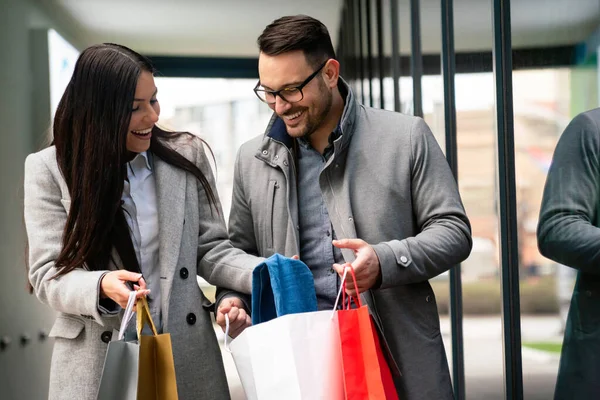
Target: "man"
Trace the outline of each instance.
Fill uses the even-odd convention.
[[[358,288],[348,276],[348,292],[361,294],[382,332],[402,375],[394,380],[401,399],[449,399],[453,396],[434,294],[428,280],[467,258],[472,244],[470,228],[455,182],[444,156],[423,119],[366,107],[358,103],[348,85],[339,77],[339,68],[327,29],[321,22],[305,15],[279,18],[268,26],[259,38],[259,81],[254,92],[275,112],[265,134],[244,144],[237,155],[229,230],[233,244],[247,252],[267,257],[277,252],[287,256],[299,255],[313,273],[319,309],[332,309],[343,272],[341,265],[349,261],[355,270]],[[218,323],[223,326],[225,312],[235,321],[234,336],[248,325],[244,302],[235,296],[223,299],[218,311]]]
[[[600,299],[600,207],[600,109],[595,109],[579,115],[568,125],[557,144],[545,186],[537,231],[538,246],[541,254],[556,262],[575,269],[578,273],[566,324],[558,377],[555,390],[555,399],[600,399]]]

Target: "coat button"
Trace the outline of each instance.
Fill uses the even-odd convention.
[[[592,292],[589,290],[587,290],[586,289],[585,294],[587,297],[591,297],[592,296]]]
[[[402,263],[406,263],[408,261],[407,257],[403,256],[402,257],[401,255],[400,260]]]
[[[0,338],[0,351],[4,350],[10,345],[11,341],[11,340],[9,337],[5,336],[1,337]]]
[[[183,279],[187,279],[189,275],[188,269],[184,267],[185,268],[181,268],[180,273],[180,277]]]
[[[106,331],[101,334],[101,338],[102,342],[107,343],[107,344],[111,341],[112,337],[112,332],[108,331]]]
[[[187,323],[190,325],[194,325],[196,322],[196,317],[194,313],[189,313],[186,318]]]

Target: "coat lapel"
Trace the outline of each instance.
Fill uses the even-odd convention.
[[[168,307],[173,278],[179,256],[181,243],[184,220],[186,185],[186,172],[170,165],[157,157],[153,157],[156,175],[156,185],[159,234],[159,258],[163,322],[166,326],[168,315]]]

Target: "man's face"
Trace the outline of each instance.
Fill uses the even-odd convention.
[[[269,104],[272,110],[284,121],[288,134],[295,138],[308,137],[320,127],[331,110],[332,100],[332,91],[325,83],[322,76],[323,70],[302,88],[303,98],[299,102],[290,103],[277,96],[274,104]],[[261,87],[271,90],[278,90],[301,85],[318,67],[310,66],[301,50],[272,56],[261,53],[259,57],[259,74]]]

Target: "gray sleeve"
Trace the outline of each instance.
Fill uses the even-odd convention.
[[[587,112],[578,116],[567,126],[556,147],[545,185],[537,231],[538,246],[542,255],[559,263],[590,273],[600,273],[600,230],[597,226],[598,222],[599,191],[600,187],[599,148],[599,130],[596,122]]]
[[[99,296],[98,301],[98,305],[97,307],[101,315],[106,316],[115,316],[119,314],[121,307],[115,302],[111,299],[107,298],[102,298]],[[107,272],[105,272],[100,278],[98,282],[98,290],[97,288],[99,294],[102,292],[100,288],[102,280]]]
[[[412,168],[411,186],[413,210],[419,234],[400,240],[393,240],[376,244],[373,247],[379,259],[382,273],[380,288],[385,288],[428,280],[438,275],[466,259],[470,253],[472,247],[471,228],[460,198],[456,181],[440,148],[426,123],[418,117],[411,128],[411,159]]]
[[[234,247],[229,239],[220,203],[218,199],[215,182],[210,165],[202,147],[199,145],[196,164],[205,175],[217,199],[218,211],[209,204],[202,185],[199,184],[198,202],[200,221],[198,244],[198,262],[200,275],[210,283],[216,286],[224,287],[246,293],[251,293],[252,273],[254,267],[264,260],[254,256]]]
[[[252,216],[245,197],[242,176],[242,150],[240,149],[237,155],[234,170],[234,176],[232,200],[229,221],[229,237],[233,246],[242,250],[250,254],[257,254],[257,247],[254,234]],[[218,309],[220,303],[225,299],[229,297],[239,297],[244,304],[247,314],[251,314],[251,295],[226,289],[222,287],[217,288],[215,303],[215,310]]]
[[[29,279],[39,300],[57,311],[69,314],[92,316],[97,323],[103,326],[104,322],[98,307],[100,277],[108,271],[88,271],[81,268],[77,268],[56,279],[52,279],[58,271],[54,263],[62,248],[62,236],[67,217],[67,213],[61,202],[61,191],[51,172],[40,154],[33,154],[27,157],[25,164],[24,197],[24,216],[29,245]]]
[[[228,228],[229,226],[229,237],[234,247],[241,249],[250,254],[258,254],[258,247],[256,241],[256,237],[254,229],[254,224],[250,208],[245,195],[243,178],[242,177],[244,156],[243,155],[243,145],[238,152],[234,168],[234,177],[231,207]]]

